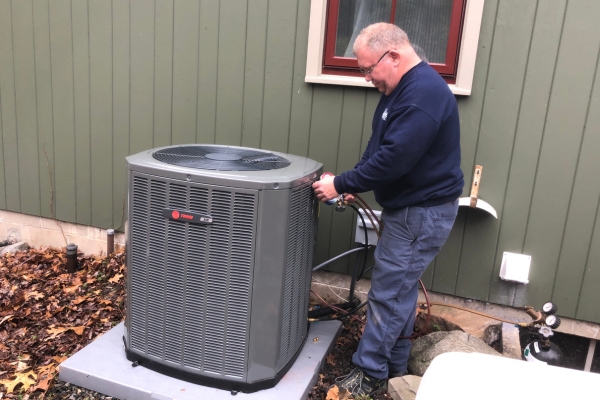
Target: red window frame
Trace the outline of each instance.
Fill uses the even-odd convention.
[[[335,48],[340,0],[328,0],[327,11],[327,16],[325,36],[325,46],[322,73],[332,75],[363,76],[358,70],[358,65],[355,57],[343,57],[335,56]],[[459,59],[460,39],[461,38],[467,0],[453,0],[447,49],[445,63],[429,63],[448,83],[455,83],[456,79],[458,59]],[[390,23],[394,23],[397,0],[392,0],[390,16]]]

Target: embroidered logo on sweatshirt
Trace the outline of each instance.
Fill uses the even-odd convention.
[[[383,113],[382,116],[382,120],[384,120],[384,122],[387,118],[388,114],[388,109],[386,108]]]

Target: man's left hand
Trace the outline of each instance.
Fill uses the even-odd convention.
[[[313,183],[312,187],[319,200],[324,202],[332,199],[340,195],[336,190],[334,184],[334,176],[327,176],[320,180]]]

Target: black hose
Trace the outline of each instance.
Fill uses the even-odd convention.
[[[355,308],[351,310],[344,314],[338,316],[334,318],[319,318],[319,321],[323,321],[338,320],[349,316],[353,314],[363,307],[368,303],[368,299]]]
[[[318,270],[329,264],[355,252],[367,250],[370,248],[366,247],[358,247],[353,249],[352,249],[345,252],[320,264],[313,268],[312,271],[313,272]]]

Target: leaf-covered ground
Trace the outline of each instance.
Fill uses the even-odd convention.
[[[79,270],[73,274],[67,273],[64,249],[42,248],[43,249],[0,256],[0,398],[36,399],[41,398],[65,398],[48,390],[54,382],[58,364],[100,335],[107,331],[123,319],[124,289],[124,254],[117,254],[110,257],[88,256],[78,258]]]

